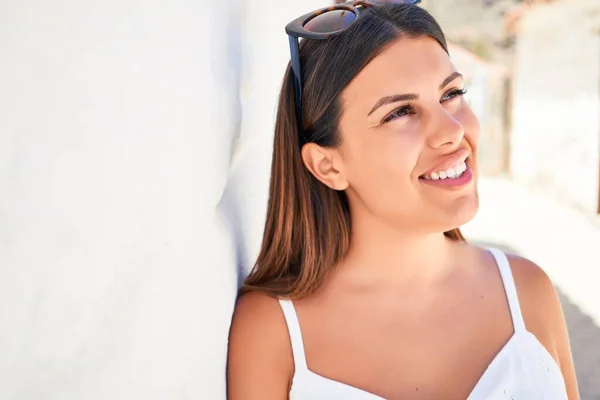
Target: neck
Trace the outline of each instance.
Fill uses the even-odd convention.
[[[340,271],[354,277],[362,282],[382,282],[394,284],[400,282],[408,284],[431,281],[445,274],[451,266],[452,259],[451,254],[452,242],[441,233],[429,233],[416,230],[402,229],[375,218],[353,218],[351,239],[349,251],[340,266]]]

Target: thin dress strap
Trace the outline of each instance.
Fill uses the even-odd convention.
[[[490,248],[489,251],[494,258],[499,269],[509,306],[515,332],[521,331],[525,331],[526,329],[519,302],[515,284],[509,261],[504,252],[494,248]]]
[[[303,369],[307,369],[306,361],[303,342],[299,321],[292,301],[285,299],[278,299],[285,318],[290,338],[296,372]]]

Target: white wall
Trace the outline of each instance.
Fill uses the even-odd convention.
[[[324,4],[318,1],[291,2],[276,0],[177,1],[92,0],[0,1],[0,399],[224,399],[227,333],[239,278],[236,264],[247,268],[257,253],[264,219],[276,95],[288,55],[284,24],[294,17]]]

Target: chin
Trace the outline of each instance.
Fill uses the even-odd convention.
[[[472,197],[471,201],[467,204],[459,211],[459,215],[460,215],[462,220],[460,224],[463,225],[475,218],[479,210],[479,197],[477,191]]]
[[[448,208],[443,211],[437,220],[436,225],[440,225],[439,222],[444,221],[443,225],[440,230],[444,232],[461,227],[474,219],[479,209],[479,197],[477,191],[473,195],[459,199]]]

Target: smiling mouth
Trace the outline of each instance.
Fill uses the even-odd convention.
[[[450,179],[448,180],[456,179],[460,178],[466,172],[469,167],[469,157],[464,161],[460,162],[453,166],[444,170],[436,171],[420,176],[419,179],[428,180],[443,180]]]

